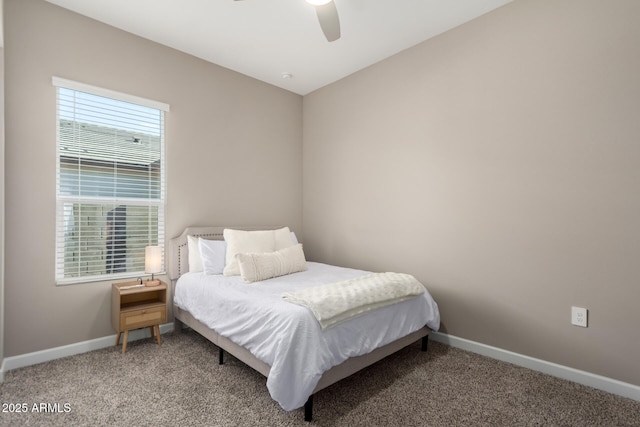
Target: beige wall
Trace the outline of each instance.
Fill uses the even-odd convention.
[[[166,115],[167,139],[167,191],[166,238],[177,236],[187,225],[206,225],[287,224],[300,233],[302,224],[302,97],[107,26],[39,0],[5,0],[6,108],[6,194],[5,347],[4,356],[17,355],[114,334],[110,321],[110,282],[55,287],[54,280],[55,157],[56,151],[55,91],[50,78],[56,76],[168,103],[172,110]]]
[[[311,259],[361,268],[411,272],[428,286],[442,310],[442,332],[594,373],[640,385],[638,326],[640,322],[640,195],[640,25],[640,2],[633,0],[520,0],[304,97],[303,202],[305,249]],[[589,308],[589,328],[570,326],[571,305]]]

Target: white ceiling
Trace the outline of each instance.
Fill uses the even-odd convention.
[[[334,42],[327,42],[321,30],[313,6],[301,0],[46,0],[55,4],[129,32],[302,95],[310,92],[503,5],[513,0],[334,0],[340,17],[342,37]],[[287,80],[282,77],[283,73],[290,73],[293,77]]]

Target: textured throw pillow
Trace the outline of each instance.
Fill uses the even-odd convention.
[[[225,264],[226,242],[221,240],[210,240],[199,238],[199,247],[203,270],[206,275],[218,275],[223,274]]]
[[[293,245],[289,228],[285,227],[277,230],[264,230],[250,231],[227,229],[223,230],[224,239],[227,244],[226,257],[226,261],[223,273],[226,276],[240,275],[240,273],[235,255],[239,253],[264,253],[271,252],[288,247]]]
[[[188,250],[188,256],[189,272],[203,272],[203,267],[200,252],[198,238],[190,235],[187,236]]]
[[[266,253],[238,253],[235,257],[238,262],[241,277],[246,283],[260,281],[293,273],[308,270],[301,243],[274,252]]]

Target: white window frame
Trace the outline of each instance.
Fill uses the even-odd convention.
[[[171,111],[168,104],[115,91],[53,76],[51,81],[58,94],[58,88],[69,89],[139,105],[162,111],[162,130],[160,134],[160,200],[153,200],[128,198],[122,202],[128,205],[135,205],[156,206],[158,210],[158,231],[157,242],[164,252],[164,239],[166,178],[165,157],[166,146],[165,131],[165,113]],[[64,278],[64,261],[59,261],[59,251],[64,251],[64,239],[60,237],[62,232],[58,227],[63,227],[65,213],[64,208],[65,202],[86,203],[106,202],[116,203],[120,202],[115,198],[102,197],[96,198],[84,196],[65,196],[60,194],[60,178],[61,174],[60,161],[60,119],[58,115],[58,96],[56,96],[56,199],[57,206],[56,213],[56,252],[55,263],[56,285],[62,285],[131,278],[144,275],[144,271],[136,271]]]

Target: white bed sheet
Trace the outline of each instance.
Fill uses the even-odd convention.
[[[202,273],[187,273],[179,278],[175,288],[174,304],[190,313],[198,320],[221,335],[246,348],[257,358],[271,367],[266,384],[272,398],[286,410],[292,410],[303,406],[325,371],[351,357],[365,354],[420,329],[425,325],[437,332],[440,322],[438,307],[428,291],[418,297],[368,313],[322,331],[319,323],[307,308],[286,302],[281,297],[282,293],[362,276],[371,272],[308,262],[309,270],[246,285],[239,276],[206,275]]]

